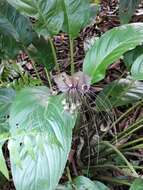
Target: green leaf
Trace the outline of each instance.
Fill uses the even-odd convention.
[[[74,183],[77,189],[80,190],[86,189],[91,190],[109,190],[109,188],[102,183],[97,181],[91,181],[90,179],[83,176],[81,176],[77,177],[74,181]]]
[[[52,48],[50,43],[48,39],[47,41],[42,37],[38,38],[38,36],[33,42],[33,46],[29,48],[29,53],[30,55],[37,63],[42,64],[46,67],[48,71],[50,71],[54,68],[55,64],[54,64],[55,62],[54,57],[52,52]]]
[[[94,23],[95,20],[93,19],[95,19],[100,10],[100,5],[95,3],[93,3],[90,5],[91,9],[91,19],[92,17]]]
[[[64,13],[63,13],[61,1],[53,0],[39,0],[37,1],[33,0],[29,1],[25,0],[8,0],[9,3],[16,8],[22,13],[28,16],[34,17],[36,19],[36,23],[34,25],[35,29],[39,34],[46,35],[54,35],[58,33],[61,29],[64,21]]]
[[[96,4],[100,4],[101,2],[101,0],[90,0],[90,3]]]
[[[76,38],[78,35],[81,29],[84,28],[89,21],[91,15],[90,10],[90,5],[88,1],[86,0],[62,0],[63,4],[64,18],[63,30],[68,33],[71,37],[72,38]]]
[[[10,160],[12,161],[13,165],[15,164],[18,168],[22,169],[21,160],[20,159],[19,148],[18,150],[19,146],[19,142],[14,139],[10,139],[8,143],[8,148],[10,151]]]
[[[22,15],[21,16],[17,10],[10,5],[4,0],[1,0],[0,3],[0,8],[1,6],[0,13],[0,33],[1,33],[5,35],[9,35],[14,38],[18,41],[24,43],[24,44],[28,44],[31,43],[33,36],[32,30],[32,26],[28,18],[27,18]]]
[[[15,91],[13,89],[9,88],[10,89],[6,88],[0,88],[0,136],[1,134],[3,138],[3,135],[7,133],[9,130],[9,128],[8,119],[11,105],[15,97]],[[0,146],[2,142],[3,144],[3,141],[1,141],[1,135],[0,138]]]
[[[133,183],[130,188],[130,190],[142,190],[143,188],[143,179],[138,179],[140,178],[136,179]]]
[[[143,42],[143,23],[133,23],[135,24],[130,24],[121,26],[110,30],[103,35],[100,39],[96,40],[96,41],[92,48],[90,49],[85,58],[83,66],[83,71],[87,74],[92,78],[92,83],[94,83],[104,79],[107,67],[117,60],[126,52],[134,48],[138,45]]]
[[[15,40],[15,39],[10,36],[4,35],[0,35],[0,58],[5,60],[12,59],[16,59],[17,55],[18,55],[20,50],[22,49],[20,43]]]
[[[69,182],[68,182],[64,185],[58,185],[56,188],[56,190],[73,190],[73,187],[71,183]]]
[[[76,117],[64,111],[62,103],[63,96],[50,96],[49,88],[43,87],[37,87],[33,88],[27,88],[18,93],[12,106],[11,109],[10,119],[11,135],[16,145],[16,150],[14,149],[19,158],[16,163],[13,152],[14,145],[9,147],[12,170],[13,179],[17,190],[26,190],[24,189],[33,190],[51,190],[55,189],[62,174],[66,163],[71,146],[72,136],[72,130],[75,124]],[[11,140],[8,142],[11,143]]]
[[[8,114],[9,116],[9,111],[12,103],[15,97],[15,92],[14,90],[10,88],[11,89],[5,88],[1,88],[0,91],[0,120],[5,119]]]
[[[8,0],[8,1],[11,5],[15,7],[22,13],[28,16],[34,17],[36,18],[36,22],[34,25],[36,31],[44,36],[49,35],[53,35],[57,34],[61,30],[65,31],[73,38],[77,37],[78,34],[81,29],[82,28],[89,22],[90,14],[90,5],[88,1],[86,0],[58,0],[60,1],[54,0],[39,0],[37,1],[33,0],[29,1],[25,0]]]
[[[21,63],[16,63],[16,61],[12,61],[2,60],[1,64],[0,65],[0,72],[1,70],[0,76],[2,81],[4,82],[8,81],[9,83],[11,80],[15,80],[14,79],[19,77],[19,75],[23,73],[23,69]]]
[[[136,48],[132,50],[125,53],[124,56],[123,60],[125,64],[128,69],[129,70],[130,70],[134,62],[137,58],[138,57],[142,54],[143,54],[143,46],[137,46]]]
[[[143,98],[143,82],[135,81],[129,78],[122,78],[122,79],[114,81],[106,86],[105,87],[100,93],[97,97],[96,102],[97,109],[101,110],[110,109],[114,107],[126,105],[135,103]]]
[[[9,126],[8,121],[4,120],[1,120],[0,118],[0,134],[2,134],[2,135],[7,133],[9,130]]]
[[[79,190],[109,190],[109,188],[102,183],[98,181],[92,181],[88,178],[83,176],[79,176],[73,180],[72,184],[70,183],[69,182],[64,185],[57,185],[59,186],[55,189],[58,190],[74,190],[72,189]]]
[[[143,54],[139,56],[134,62],[131,68],[131,74],[133,78],[133,79],[138,80],[143,80]]]
[[[0,143],[0,171],[9,181],[9,173],[6,165],[4,155],[3,157],[2,146],[4,144]]]
[[[140,2],[140,0],[120,0],[119,3],[119,14],[121,23],[124,24],[128,23],[131,19],[136,9]]]

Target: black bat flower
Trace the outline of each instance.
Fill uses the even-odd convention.
[[[90,77],[83,73],[83,72],[80,71],[71,76],[68,75],[64,72],[60,74],[55,77],[54,78],[55,82],[57,85],[58,89],[62,92],[66,93],[66,98],[63,103],[64,105],[65,110],[70,110],[68,111],[74,112],[81,104],[82,96],[89,90],[91,81]]]

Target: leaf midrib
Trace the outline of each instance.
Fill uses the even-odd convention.
[[[66,17],[66,20],[68,28],[68,33],[70,33],[70,29],[69,20],[67,9],[66,5],[65,0],[63,0],[63,6]]]

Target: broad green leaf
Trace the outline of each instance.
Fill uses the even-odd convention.
[[[131,186],[129,190],[142,190],[143,188],[143,179],[136,179]]]
[[[71,183],[69,182],[65,183],[67,184],[62,185],[58,185],[56,188],[56,190],[73,190],[73,187]]]
[[[99,4],[101,3],[101,0],[90,0],[90,3]]]
[[[3,157],[2,146],[4,144],[0,143],[0,171],[8,180],[9,178],[9,173],[6,165],[4,155]]]
[[[131,68],[131,74],[133,78],[133,79],[138,80],[143,80],[143,54],[139,56],[134,62]]]
[[[143,98],[143,82],[135,81],[131,79],[127,78],[122,78],[122,79],[114,81],[105,87],[97,97],[96,102],[97,109],[102,110],[106,109],[110,109],[114,107],[126,105],[135,103]]]
[[[93,3],[90,5],[91,11],[91,17],[93,20],[94,23],[95,21],[95,19],[100,10],[100,5],[98,4]],[[92,21],[92,20],[91,19],[91,21]]]
[[[77,177],[74,181],[74,183],[78,190],[83,190],[83,189],[87,190],[85,189],[92,190],[109,190],[109,188],[102,183],[101,183],[97,181],[91,181],[90,179],[83,176],[81,176]]]
[[[15,97],[15,92],[14,90],[10,88],[11,89],[5,88],[0,88],[0,120],[4,119],[8,116],[6,115],[9,115],[9,111],[12,103]]]
[[[92,48],[90,49],[85,58],[83,66],[83,71],[91,77],[92,77],[92,83],[94,83],[104,79],[106,70],[108,67],[110,65],[117,60],[126,52],[134,48],[138,45],[143,42],[143,23],[132,23],[134,24],[129,24],[114,28],[105,33],[100,39],[96,40],[96,41]]]
[[[9,140],[8,144],[8,148],[10,151],[10,158],[13,163],[11,164],[15,164],[18,168],[22,169],[21,160],[20,159],[19,148],[18,150],[19,146],[19,142],[14,139],[10,139],[12,140]]]
[[[128,23],[131,19],[136,9],[140,2],[140,0],[119,0],[119,14],[121,23],[124,24]]]
[[[27,18],[22,15],[21,16],[17,10],[10,5],[4,0],[1,0],[0,3],[0,8],[1,6],[0,13],[0,33],[4,34],[5,35],[9,35],[14,38],[18,41],[24,43],[24,44],[28,44],[31,43],[33,37],[32,28],[31,24],[28,18]]]
[[[3,138],[3,134],[4,135],[9,131],[9,127],[8,120],[10,108],[15,96],[15,92],[14,90],[10,88],[11,89],[5,88],[0,88],[0,146],[2,142],[3,144],[3,141],[1,139]]]
[[[7,121],[4,119],[1,120],[0,118],[0,134],[6,134],[9,130],[9,126],[8,121]]]
[[[75,115],[71,115],[63,110],[62,102],[63,96],[50,96],[49,88],[43,87],[36,87],[34,88],[27,88],[18,93],[13,104],[11,108],[10,120],[11,134],[13,139],[14,140],[9,140],[10,146],[9,146],[12,169],[12,173],[15,185],[17,190],[26,190],[24,189],[33,190],[51,190],[55,189],[63,172],[68,156],[71,147],[72,135],[72,130],[74,126],[76,118]],[[15,151],[18,156],[17,162],[15,162],[14,153]],[[11,141],[13,141],[16,145],[15,147],[12,142],[12,147],[11,145]]]
[[[84,28],[89,21],[90,17],[90,6],[88,1],[86,0],[62,0],[63,4],[64,17],[64,21],[63,28],[65,32],[66,32],[73,38],[77,37],[81,29]]]
[[[16,59],[17,55],[18,55],[20,50],[22,49],[20,43],[15,40],[15,39],[10,36],[4,35],[0,35],[0,58],[4,60],[12,59]]]
[[[92,181],[88,178],[83,176],[79,176],[75,178],[72,183],[69,182],[64,185],[57,185],[59,186],[55,189],[58,190],[74,190],[72,189],[79,190],[89,190],[87,189],[92,190],[109,190],[109,188],[102,183],[98,181]]]
[[[143,46],[137,46],[136,48],[132,50],[125,53],[124,56],[123,60],[125,64],[128,69],[129,70],[130,70],[134,62],[137,58],[138,57],[142,54],[143,54]]]
[[[39,0],[37,1],[33,0],[29,1],[25,0],[8,0],[8,1],[11,5],[15,7],[22,13],[28,16],[34,17],[36,19],[36,23],[34,24],[35,28],[35,29],[39,34],[46,35],[53,35],[57,34],[61,30],[65,31],[66,32],[73,38],[77,37],[78,34],[81,29],[82,28],[89,22],[90,14],[90,6],[88,1],[86,0],[56,0]]]
[[[53,56],[51,44],[50,43],[48,39],[47,41],[42,37],[38,38],[38,36],[33,42],[33,46],[31,47],[29,47],[29,51],[31,58],[33,58],[37,63],[42,64],[46,67],[48,71],[50,71],[54,68],[55,64],[54,56]]]
[[[28,16],[34,17],[36,19],[36,23],[34,25],[35,29],[39,34],[48,35],[54,35],[58,33],[61,29],[64,21],[64,13],[63,13],[61,0],[39,0],[38,1],[32,0],[31,1],[25,0],[8,0],[9,3],[16,8],[22,13]]]
[[[58,190],[74,190],[72,189],[79,190],[109,190],[109,188],[102,183],[98,181],[92,181],[88,178],[83,176],[79,176],[73,180],[72,184],[70,183],[69,182],[64,185],[60,185],[55,189]]]

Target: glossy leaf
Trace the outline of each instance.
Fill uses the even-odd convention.
[[[143,54],[139,56],[134,62],[131,68],[131,73],[132,77],[136,80],[143,80]]]
[[[83,71],[91,77],[92,77],[92,83],[98,82],[98,81],[102,80],[105,76],[106,71],[107,67],[117,60],[126,52],[134,48],[142,42],[143,42],[143,23],[133,23],[135,24],[130,24],[114,28],[105,33],[100,39],[96,40],[95,44],[93,46],[88,52],[85,58],[83,66]]]
[[[138,57],[142,54],[143,54],[143,46],[137,46],[136,48],[132,50],[125,53],[124,56],[123,60],[125,64],[129,71],[130,71],[131,68],[134,62],[137,58]]]
[[[16,7],[19,11],[28,16],[30,16],[35,17],[36,21],[35,25],[35,29],[39,34],[46,35],[53,35],[57,34],[61,30],[65,31],[73,38],[77,36],[81,28],[85,26],[89,20],[90,16],[90,9],[89,2],[86,0],[59,0],[61,1],[53,0],[39,0],[37,1],[33,0],[29,1],[21,0],[8,0],[8,1],[12,6]]]
[[[101,183],[97,181],[91,181],[90,179],[83,176],[81,176],[77,177],[74,181],[74,185],[75,184],[78,190],[88,189],[91,190],[109,190],[109,188],[102,183]]]
[[[38,36],[33,42],[33,46],[29,48],[29,53],[32,59],[33,58],[37,63],[42,64],[46,67],[48,71],[50,71],[54,68],[55,64],[55,61],[53,56],[51,44],[50,43],[48,39],[47,41],[42,37],[38,38]]]
[[[20,50],[22,49],[20,43],[16,41],[13,37],[5,35],[0,35],[0,58],[4,60],[12,59],[16,59],[17,55],[18,55]]]
[[[61,1],[53,0],[39,0],[37,1],[33,0],[29,1],[21,0],[8,0],[8,1],[12,6],[16,7],[19,11],[27,16],[30,16],[35,18],[36,19],[36,23],[34,24],[35,28],[35,29],[39,34],[48,35],[50,34],[51,35],[57,34],[61,29],[64,21],[64,13],[63,13]]]
[[[90,5],[91,11],[91,17],[93,20],[93,23],[95,21],[94,18],[95,19],[100,10],[100,5],[95,3],[93,3]],[[92,20],[91,20],[91,21],[92,21]]]
[[[21,16],[17,10],[10,5],[4,0],[1,0],[0,3],[0,8],[1,6],[0,13],[0,33],[4,34],[5,35],[9,35],[14,38],[18,41],[23,43],[25,44],[29,44],[32,40],[33,36],[31,23],[30,23],[29,19],[25,17],[22,14]]]
[[[114,81],[105,87],[97,97],[96,102],[97,109],[102,110],[106,109],[110,109],[114,107],[126,105],[135,103],[143,98],[143,82],[135,81],[129,78],[125,78],[118,80]],[[101,101],[102,99],[102,103]]]
[[[2,146],[3,144],[0,143],[0,171],[8,180],[9,178],[9,173],[6,165],[4,155],[3,157]]]
[[[63,28],[65,32],[66,32],[73,38],[77,37],[81,29],[84,28],[89,21],[90,17],[90,6],[88,1],[86,0],[62,0],[63,5],[64,17],[64,21]]]
[[[131,19],[136,9],[140,2],[140,0],[120,0],[119,3],[119,14],[121,23],[124,24],[128,23]]]
[[[1,88],[0,91],[0,120],[3,119],[5,119],[9,113],[10,108],[13,101],[15,97],[15,91],[12,89],[5,88]]]
[[[10,120],[11,134],[14,139],[9,141],[9,146],[13,177],[15,185],[17,190],[26,190],[24,189],[33,190],[51,190],[55,189],[62,174],[64,169],[71,146],[72,134],[72,130],[74,126],[75,122],[75,116],[68,113],[63,110],[62,102],[63,96],[50,96],[49,88],[43,87],[36,87],[34,88],[27,88],[18,93],[14,102],[11,109]],[[17,160],[15,160],[15,153],[17,156]]]
[[[138,178],[138,179],[135,180],[131,186],[129,190],[142,190],[143,186],[143,179]]]
[[[102,183],[98,181],[93,181],[86,177],[82,176],[80,176],[76,177],[73,181],[72,184],[69,182],[64,185],[60,185],[55,189],[58,190],[74,190],[72,189],[81,190],[109,190],[109,188]]]
[[[101,0],[90,0],[90,3],[99,4],[101,3]]]
[[[10,108],[15,96],[15,91],[13,89],[1,88],[0,91],[0,135],[3,135],[9,132],[9,126],[8,121]],[[0,146],[2,142],[3,143],[5,142],[1,141],[1,136],[0,138]]]

